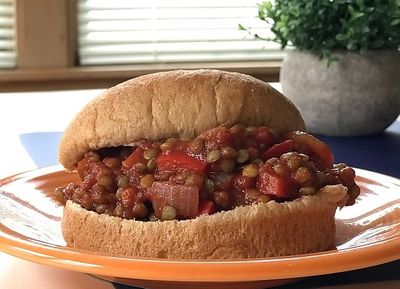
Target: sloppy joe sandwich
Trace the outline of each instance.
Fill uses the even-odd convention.
[[[118,256],[184,259],[228,259],[251,258],[309,253],[333,248],[335,239],[335,213],[338,207],[353,204],[360,191],[354,180],[354,170],[344,164],[334,164],[332,154],[327,145],[305,132],[305,125],[297,108],[280,93],[264,82],[243,74],[213,70],[184,71],[180,70],[137,77],[109,89],[84,107],[67,128],[59,146],[59,160],[67,171],[77,171],[82,182],[67,184],[57,190],[66,200],[62,222],[63,236],[70,247]]]

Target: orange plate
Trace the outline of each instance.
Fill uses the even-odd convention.
[[[78,179],[77,175],[65,173],[60,167],[50,167],[12,176],[0,181],[0,249],[15,256],[43,264],[93,274],[109,280],[135,285],[156,288],[167,284],[182,288],[189,285],[194,288],[200,287],[205,284],[212,284],[219,288],[237,285],[243,288],[260,288],[289,282],[296,278],[344,271],[362,268],[395,260],[400,258],[400,180],[364,170],[357,169],[357,182],[361,188],[361,194],[354,206],[345,208],[337,212],[337,250],[301,255],[275,258],[222,261],[193,260],[187,261],[175,260],[113,257],[67,248],[61,234],[60,223],[62,208],[52,197],[55,188]]]

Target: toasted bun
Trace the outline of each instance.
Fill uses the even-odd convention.
[[[174,136],[193,138],[208,129],[222,125],[230,126],[236,123],[259,126],[264,125],[278,133],[294,130],[305,130],[304,122],[295,106],[280,93],[264,82],[243,74],[213,70],[204,70],[184,71],[180,70],[147,75],[124,82],[108,90],[88,104],[76,117],[66,130],[59,147],[59,161],[68,170],[74,170],[78,162],[87,151],[102,148],[129,144],[141,139],[156,140],[163,139]]]
[[[321,251],[334,248],[335,234],[335,227],[334,216],[338,203],[346,197],[347,189],[341,185],[323,187],[316,195],[303,197],[290,202],[280,203],[273,201],[268,203],[238,207],[230,211],[221,212],[208,216],[201,216],[193,220],[146,222],[123,219],[106,215],[101,215],[84,209],[69,200],[66,205],[62,222],[62,231],[65,239],[70,247],[119,256],[127,256],[181,259],[232,259],[290,255]]]

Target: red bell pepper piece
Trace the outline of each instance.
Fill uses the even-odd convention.
[[[132,168],[134,164],[144,161],[144,159],[143,155],[144,149],[140,147],[137,147],[128,157],[128,158],[123,161],[122,164],[123,168],[127,170],[131,169]]]
[[[312,161],[316,164],[319,169],[323,170],[328,168],[332,168],[334,160],[333,154],[327,145],[313,136],[307,133],[297,131],[289,134],[289,138],[293,140],[295,146],[295,150],[308,155]]]
[[[282,154],[292,151],[293,151],[294,147],[294,143],[293,140],[290,139],[274,145],[265,152],[262,157],[264,161],[265,160],[275,157],[279,158]]]
[[[175,152],[170,152],[161,154],[156,160],[159,171],[171,171],[175,172],[180,171],[203,172],[205,172],[207,165],[205,161],[197,159],[186,154],[187,153],[174,151]]]
[[[275,196],[276,198],[283,199],[293,199],[297,197],[298,191],[293,184],[289,179],[277,174],[269,164],[265,164],[259,168],[259,177],[257,182],[257,186],[260,192],[263,194]]]
[[[201,135],[201,137],[205,143],[207,148],[214,148],[212,149],[220,148],[226,146],[230,146],[232,142],[232,136],[228,129],[224,127],[218,127],[209,130],[205,132]]]

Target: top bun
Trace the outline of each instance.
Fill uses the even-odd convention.
[[[73,170],[86,152],[105,147],[110,147],[130,144],[142,139],[157,140],[173,137],[192,138],[211,128],[223,125],[231,126],[237,123],[254,126],[266,126],[278,134],[294,130],[305,130],[304,122],[297,108],[284,96],[265,82],[244,74],[214,70],[180,70],[151,74],[135,78],[122,83],[109,89],[86,105],[73,120],[66,130],[59,146],[59,161],[68,170]]]

